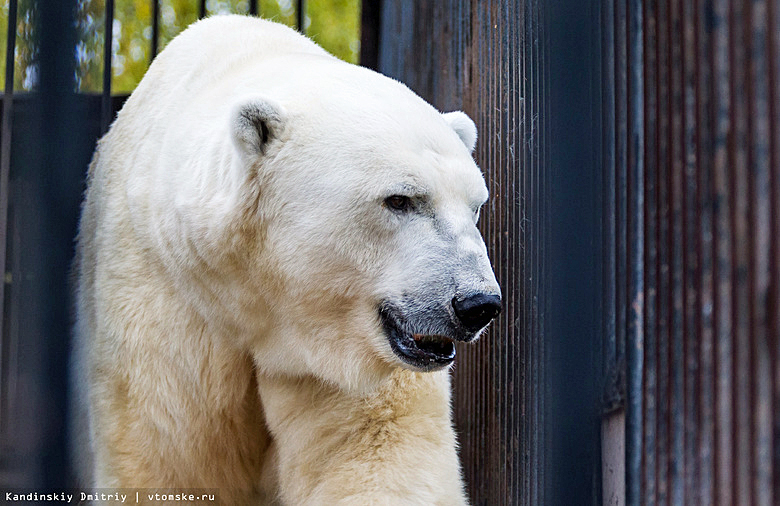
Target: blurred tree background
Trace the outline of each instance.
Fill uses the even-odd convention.
[[[131,93],[142,77],[151,61],[153,0],[115,0],[112,51],[112,94]],[[306,34],[337,57],[357,64],[360,50],[360,0],[304,0],[304,29]],[[76,79],[79,92],[102,92],[102,82],[105,24],[105,0],[79,0],[77,16],[78,40],[76,51],[78,65]],[[34,90],[37,81],[36,46],[33,30],[36,14],[33,0],[19,0],[16,33],[14,89],[21,91]],[[198,18],[199,0],[160,0],[158,46],[160,50],[175,36]],[[261,17],[277,21],[296,28],[296,3],[292,0],[258,0],[258,12]],[[206,0],[207,15],[249,12],[249,0]],[[1,76],[5,77],[9,0],[0,0],[1,55],[0,60]]]

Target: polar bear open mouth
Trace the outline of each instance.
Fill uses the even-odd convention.
[[[392,350],[403,362],[416,368],[428,371],[442,368],[454,361],[456,354],[453,338],[441,335],[415,333],[405,330],[400,318],[390,308],[383,306],[379,311],[381,321]]]

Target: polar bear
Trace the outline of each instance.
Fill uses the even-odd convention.
[[[476,141],[476,125],[462,112],[441,114],[400,83],[369,70],[339,61],[303,36],[279,24],[241,16],[219,16],[194,23],[163,50],[99,144],[90,166],[77,246],[77,309],[72,370],[74,459],[82,485],[101,488],[217,489],[221,504],[346,505],[457,505],[466,503],[451,420],[448,368],[455,358],[454,341],[473,341],[500,311],[500,291],[475,222],[489,192],[471,154]]]

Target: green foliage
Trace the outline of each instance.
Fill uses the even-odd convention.
[[[17,8],[17,16],[15,52],[14,89],[31,89],[37,83],[37,66],[36,62],[37,46],[34,31],[36,20],[36,4],[31,0],[19,0]],[[2,53],[0,55],[0,70],[4,85],[6,67],[5,54],[7,47],[7,39],[9,4],[8,0],[3,0],[0,6],[0,28],[4,31],[0,33]]]
[[[152,55],[152,0],[115,0],[114,20],[112,26],[112,93],[127,93],[133,90],[147,69]],[[307,34],[326,49],[338,57],[357,64],[359,53],[360,27],[360,0],[304,0],[305,10],[304,24]],[[98,92],[102,91],[106,0],[79,0],[77,10],[78,43],[76,48],[77,66],[76,77],[78,90],[82,92]],[[18,90],[30,90],[35,87],[37,75],[35,38],[33,33],[35,14],[33,0],[20,0],[18,10],[14,87]],[[199,0],[161,0],[160,7],[158,46],[160,50],[179,33],[198,18]],[[258,0],[260,16],[295,27],[296,22],[295,2],[291,0]],[[207,15],[249,12],[249,0],[207,0]],[[0,0],[0,18],[1,42],[0,67],[4,76],[9,0]]]
[[[305,2],[305,18],[304,23],[307,35],[337,57],[352,63],[358,63],[360,50],[360,0],[310,0]]]

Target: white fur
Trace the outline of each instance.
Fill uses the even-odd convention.
[[[219,488],[222,504],[465,504],[450,417],[448,371],[414,372],[393,354],[378,319],[377,306],[384,300],[403,301],[412,316],[430,309],[446,311],[453,296],[475,290],[499,292],[475,221],[479,208],[488,196],[482,176],[470,156],[477,134],[472,122],[462,112],[444,117],[397,81],[335,59],[307,39],[282,26],[253,18],[225,16],[197,22],[161,52],[99,146],[90,169],[80,229],[77,263],[78,284],[73,377],[76,424],[73,439],[83,486]],[[418,212],[402,216],[383,205],[386,196],[406,192],[423,202]]]
[[[464,113],[460,111],[455,111],[443,114],[443,116],[450,126],[458,135],[472,153],[476,145],[477,137],[477,128],[473,121]]]

